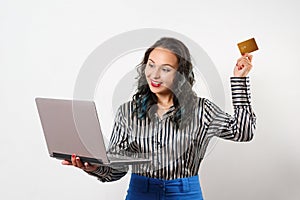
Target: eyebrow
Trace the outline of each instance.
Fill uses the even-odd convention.
[[[162,66],[169,66],[175,69],[175,67],[170,64],[162,64]],[[147,60],[149,60],[154,63],[156,62],[150,58]]]

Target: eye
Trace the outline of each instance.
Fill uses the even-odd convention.
[[[166,72],[170,72],[171,70],[167,68],[162,68],[162,71]]]
[[[152,63],[148,63],[148,66],[151,68],[155,67],[154,66],[154,64]]]

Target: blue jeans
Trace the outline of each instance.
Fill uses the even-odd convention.
[[[203,200],[202,192],[201,189],[198,175],[186,178],[181,178],[173,180],[166,180],[144,177],[146,176],[141,176],[136,174],[132,174],[129,186],[127,193],[126,200],[191,200],[189,199],[196,200]]]

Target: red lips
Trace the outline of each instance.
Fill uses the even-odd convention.
[[[160,87],[161,85],[161,83],[155,83],[151,81],[151,86],[156,87]]]

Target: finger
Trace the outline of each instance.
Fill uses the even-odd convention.
[[[251,65],[250,59],[249,61],[248,58],[244,57],[243,57],[240,59],[239,60],[236,65],[239,66],[247,66]]]
[[[73,166],[77,166],[76,163],[76,155],[74,154],[72,154],[71,158],[71,162]]]
[[[252,67],[252,63],[251,65],[250,61],[241,61],[241,67],[242,65],[241,69],[247,71],[249,71]]]
[[[82,168],[84,168],[84,166],[79,157],[76,157],[76,163],[77,167]]]
[[[253,55],[249,54],[251,53],[246,53],[242,56],[244,57],[251,62],[252,61]]]
[[[63,160],[62,163],[64,165],[72,165],[72,162],[71,162],[67,160]]]
[[[239,77],[244,77],[248,74],[248,70],[247,67],[240,67],[236,66],[234,70],[234,76]]]
[[[243,64],[243,62],[248,62],[250,61],[246,58],[248,57],[243,56],[238,59],[236,64],[237,66]]]
[[[247,56],[250,62],[252,62],[253,55],[249,54],[247,55],[249,56]]]
[[[94,165],[92,165],[87,162],[85,162],[84,165],[85,169],[89,169],[94,168]]]
[[[237,64],[234,69],[235,74],[239,74],[239,76],[242,76],[247,75],[250,70],[251,70],[252,66],[252,65],[249,60],[243,59],[241,59]]]
[[[252,61],[252,57],[254,56],[250,55],[252,54],[247,53],[243,54],[240,58],[237,59],[237,63],[241,61],[242,60],[246,60],[251,62]]]
[[[89,163],[87,162],[84,163],[85,168],[88,168],[89,167]]]
[[[84,163],[85,169],[83,170],[88,171],[93,171],[97,169],[98,168],[94,165],[92,165],[87,162]]]
[[[238,72],[239,71],[243,69],[244,67],[244,65],[236,65],[234,69],[234,71]]]
[[[84,165],[84,170],[89,171],[91,167],[88,162],[85,162]]]
[[[237,65],[244,57],[243,56],[237,59]]]

